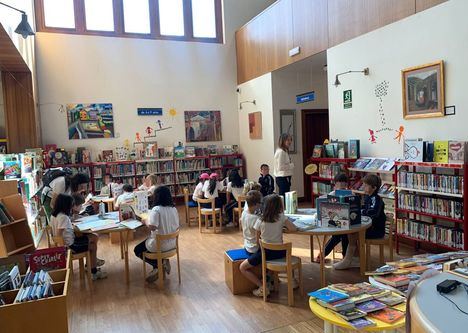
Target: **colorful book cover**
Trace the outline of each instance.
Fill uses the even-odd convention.
[[[288,214],[295,214],[297,210],[298,206],[298,200],[297,193],[296,191],[293,191],[285,193],[285,201],[286,205],[285,213]]]
[[[366,294],[362,294],[350,298],[350,301],[355,302],[353,303],[357,304],[369,301],[373,299],[374,297],[372,295]]]
[[[20,178],[21,176],[21,169],[20,162],[18,161],[5,161],[3,162],[4,166],[4,171],[5,179],[11,179]]]
[[[218,149],[217,145],[208,145],[207,147],[209,155],[217,155],[218,153]]]
[[[372,295],[377,294],[383,291],[383,289],[376,287],[367,282],[363,282],[361,283],[357,283],[353,285],[357,288],[358,288],[364,292],[362,293],[364,293]]]
[[[337,315],[348,321],[349,321],[364,317],[366,316],[366,313],[356,308],[353,309],[344,311],[341,311],[337,312]]]
[[[103,150],[102,154],[102,158],[104,162],[110,162],[114,161],[114,157],[113,150]]]
[[[357,319],[349,321],[349,324],[353,326],[356,330],[360,330],[367,327],[374,326],[376,325],[376,323],[366,318],[357,318]]]
[[[324,302],[329,303],[341,300],[346,299],[349,297],[348,295],[328,288],[323,288],[313,292],[310,292],[308,295],[311,297]]]
[[[449,143],[448,141],[434,141],[434,162],[441,163],[448,163],[448,159]]]
[[[333,284],[328,287],[334,290],[348,294],[350,296],[354,296],[362,294],[363,292],[360,288],[355,286],[356,285],[345,283],[336,283],[338,284]]]
[[[350,212],[348,204],[340,203],[336,203],[324,202],[320,204],[320,215],[322,226],[328,226],[344,228],[349,228],[349,212]]]
[[[467,144],[463,141],[449,141],[448,146],[448,155],[449,163],[464,163],[465,161],[465,144]]]
[[[325,151],[326,157],[330,158],[334,158],[337,157],[337,151],[335,149],[335,145],[331,143],[325,145]]]
[[[378,301],[383,303],[387,305],[388,306],[392,306],[405,302],[406,298],[398,295],[387,295],[389,296],[381,297],[377,298]]]
[[[185,156],[188,157],[195,157],[196,155],[195,151],[195,147],[193,146],[186,146],[185,149]]]
[[[327,303],[317,299],[317,303],[321,305],[334,311],[344,311],[353,309],[355,307],[355,303],[351,301],[348,299],[343,299],[345,300],[340,300],[335,302]]]
[[[322,145],[315,145],[313,150],[313,154],[312,157],[315,158],[320,158],[322,157],[323,147]]]
[[[395,287],[397,287],[401,286],[408,285],[410,281],[407,277],[395,275],[396,276],[390,276],[386,277],[380,276],[375,276],[374,279],[379,282]]]
[[[174,147],[174,157],[177,158],[184,158],[185,156],[185,149],[182,145]]]
[[[421,139],[409,139],[404,141],[404,157],[405,161],[416,162],[422,162],[424,158],[425,146],[425,142]]]
[[[33,170],[33,156],[29,154],[23,154],[19,155],[21,156],[22,175],[26,174],[30,174]]]
[[[368,313],[384,309],[386,306],[385,304],[375,300],[372,300],[356,305],[356,308],[366,313]]]
[[[390,308],[384,308],[386,309],[369,314],[371,317],[384,322],[387,323],[393,323],[404,317],[404,313],[400,311]]]
[[[370,163],[372,159],[368,159],[360,158],[354,163],[353,168],[360,169],[365,169],[366,166]]]
[[[367,170],[378,170],[386,161],[386,159],[375,158],[372,162],[368,163],[365,168]]]
[[[349,140],[349,152],[348,157],[358,159],[360,156],[360,140]]]
[[[53,248],[40,249],[35,251],[28,256],[27,260],[29,263],[30,268],[32,272],[36,272],[42,270],[48,271],[49,270],[61,269],[66,267],[66,262],[67,258],[66,251],[67,251],[65,247],[57,247]]]
[[[386,160],[379,168],[379,170],[388,171],[392,170],[395,164],[395,160],[391,158],[387,159]]]
[[[348,148],[347,146],[347,142],[338,142],[337,147],[337,157],[343,159],[345,158],[348,152],[347,153]]]

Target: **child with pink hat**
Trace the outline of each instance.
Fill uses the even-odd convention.
[[[203,198],[203,186],[206,181],[210,178],[210,175],[207,173],[202,173],[199,177],[199,181],[194,190],[194,192],[192,198],[193,201],[196,202],[198,198]]]
[[[218,174],[216,173],[211,173],[209,177],[210,179],[204,183],[203,190],[204,197],[208,199],[214,198],[215,202],[216,208],[222,208],[223,204],[222,200],[219,196],[218,192],[224,190],[224,187],[221,182],[218,181]]]

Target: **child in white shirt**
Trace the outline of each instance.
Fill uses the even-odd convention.
[[[193,193],[192,198],[193,201],[196,202],[198,198],[204,198],[203,189],[204,184],[208,181],[210,177],[208,173],[202,173],[199,178],[199,182],[196,186]]]
[[[126,184],[123,186],[123,190],[124,192],[116,199],[115,206],[116,208],[120,208],[119,207],[122,203],[129,204],[133,203],[135,197],[133,192],[133,188],[132,185],[128,184]]]
[[[159,186],[155,191],[153,198],[153,201],[155,205],[150,212],[149,221],[144,222],[151,231],[150,235],[147,239],[136,246],[134,252],[137,257],[142,258],[142,252],[157,252],[156,235],[159,234],[170,234],[176,232],[179,227],[179,218],[177,210],[174,205],[171,192],[167,186]],[[145,259],[146,262],[153,266],[153,269],[145,280],[150,283],[156,281],[158,277],[157,260]],[[163,241],[161,245],[161,251],[166,251],[176,248],[175,239]],[[163,268],[168,275],[170,272],[170,266],[169,259],[165,259],[163,262]]]
[[[105,185],[101,188],[100,195],[106,195],[110,197],[114,197],[114,193],[119,190],[119,184],[118,184],[113,181],[113,177],[112,174],[107,173],[106,175],[105,173],[104,179]]]
[[[215,204],[216,208],[220,208],[224,205],[220,197],[219,199],[219,191],[223,191],[224,190],[224,186],[218,181],[218,174],[213,172],[210,176],[210,180],[205,182],[202,190],[205,198],[210,199],[214,198],[215,200]],[[207,208],[211,208],[212,207],[208,204],[203,205]]]
[[[147,176],[146,177],[143,183],[143,184],[138,187],[138,190],[143,191],[147,191],[148,195],[149,196],[153,196],[155,190],[157,186],[157,178],[155,174],[151,174]]]

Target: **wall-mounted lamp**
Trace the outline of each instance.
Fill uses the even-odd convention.
[[[256,105],[256,100],[251,100],[253,101],[246,101],[240,102],[239,108],[240,108],[241,111],[243,109],[242,105],[246,103],[253,103],[251,104]]]
[[[36,35],[35,34],[28,22],[27,14],[23,11],[11,6],[6,4],[0,1],[0,5],[2,5],[19,12],[23,15],[21,21],[15,30],[15,33],[20,34],[25,40],[28,36],[32,35]]]
[[[341,82],[339,80],[339,76],[340,76],[351,73],[364,73],[365,76],[369,75],[369,68],[364,68],[363,70],[359,71],[349,71],[337,74],[336,76],[334,85],[337,86],[341,84]]]

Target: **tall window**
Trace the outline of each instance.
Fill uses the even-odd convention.
[[[223,39],[222,16],[222,0],[35,0],[37,31],[42,32],[53,32],[110,36],[177,40],[222,43]]]

